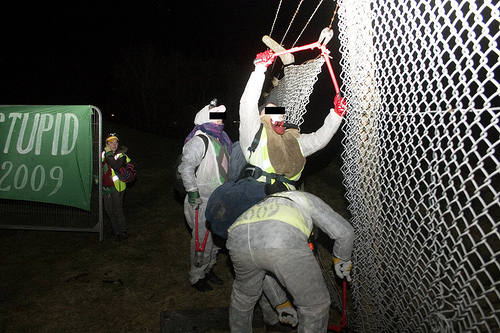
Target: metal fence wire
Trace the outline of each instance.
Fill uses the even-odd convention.
[[[500,222],[500,153],[500,86],[498,78],[500,50],[498,46],[500,18],[498,1],[398,1],[340,0],[338,17],[343,89],[349,108],[344,127],[343,173],[356,237],[353,259],[353,281],[351,287],[353,307],[348,316],[349,327],[358,332],[500,332],[500,234],[498,229]]]

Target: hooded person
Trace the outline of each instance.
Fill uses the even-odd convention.
[[[258,54],[254,62],[255,68],[251,74],[240,101],[239,117],[240,115],[239,141],[248,163],[254,167],[252,176],[259,181],[266,183],[266,193],[270,194],[289,189],[292,190],[296,189],[295,184],[299,179],[306,162],[306,157],[322,149],[328,144],[339,127],[346,111],[346,100],[336,95],[334,102],[334,106],[326,117],[322,126],[315,132],[308,134],[301,134],[295,125],[288,127],[283,118],[284,108],[279,105],[273,89],[264,104],[259,107],[258,103],[261,95],[267,68],[274,60],[272,50]],[[250,149],[257,135],[258,145],[255,149]]]
[[[203,108],[196,114],[194,122],[195,126],[186,138],[183,148],[182,159],[178,169],[187,193],[184,203],[184,213],[187,222],[192,231],[190,255],[191,263],[189,274],[189,282],[196,289],[200,291],[208,291],[213,289],[210,283],[221,285],[223,281],[213,272],[213,268],[216,263],[219,247],[215,245],[206,224],[205,212],[208,199],[214,190],[228,179],[229,156],[232,148],[232,143],[224,128],[223,121],[226,109],[224,105],[217,106],[215,100]]]

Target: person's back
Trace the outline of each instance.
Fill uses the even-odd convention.
[[[312,251],[309,247],[308,241],[313,225],[317,226],[335,241],[332,254],[337,260],[336,271],[340,278],[350,278],[350,259],[353,247],[354,231],[348,221],[334,211],[318,197],[306,192],[296,191],[286,191],[271,195],[242,214],[229,229],[227,245],[234,266],[235,274],[230,309],[230,324],[232,333],[247,332],[251,329],[253,307],[260,297],[263,285],[263,280],[266,274],[272,274],[291,295],[297,307],[299,322],[298,332],[326,332],[327,328],[330,300],[328,291],[324,283],[321,271]]]

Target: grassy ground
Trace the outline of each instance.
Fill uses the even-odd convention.
[[[123,145],[129,147],[129,154],[138,171],[138,182],[126,192],[126,213],[131,237],[127,240],[119,243],[106,239],[102,242],[98,242],[98,235],[94,233],[82,233],[0,230],[0,332],[160,332],[160,315],[162,311],[228,306],[233,278],[229,258],[226,252],[221,252],[215,271],[226,283],[222,286],[215,286],[214,292],[200,293],[193,289],[187,281],[189,266],[189,243],[190,235],[185,223],[181,204],[174,200],[172,189],[172,166],[182,146],[182,142],[140,132],[107,123],[103,133],[117,132]],[[340,157],[333,161],[324,154],[310,157],[305,172],[305,189],[321,197],[342,215],[348,217],[339,168]],[[112,230],[105,217],[105,235]],[[332,322],[339,320],[333,313]]]

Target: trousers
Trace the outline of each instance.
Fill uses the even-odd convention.
[[[123,208],[125,191],[119,192],[120,191],[115,191],[107,194],[103,194],[103,199],[104,209],[110,220],[114,233],[117,234],[127,230],[126,219]]]
[[[230,325],[231,333],[252,333],[253,308],[261,296],[263,288],[263,281],[267,271],[272,273],[291,295],[296,306],[299,319],[299,324],[297,329],[299,333],[316,333],[327,332],[330,306],[330,297],[318,263],[309,247],[306,236],[297,228],[281,221],[265,221],[238,225],[230,231],[226,245],[229,251],[235,273],[230,305]]]
[[[200,255],[203,263],[200,267],[196,267],[194,263],[195,259],[196,251],[195,245],[196,241],[196,212],[187,201],[189,199],[186,197],[184,209],[186,220],[191,230],[190,254],[191,262],[189,274],[189,283],[194,284],[199,280],[204,278],[206,274],[215,266],[217,259],[218,252],[220,248],[214,244],[211,233],[209,231],[204,250]],[[207,229],[205,213],[206,207],[206,200],[204,200],[203,204],[199,206],[198,213],[198,234],[199,244],[201,245],[205,237]]]

